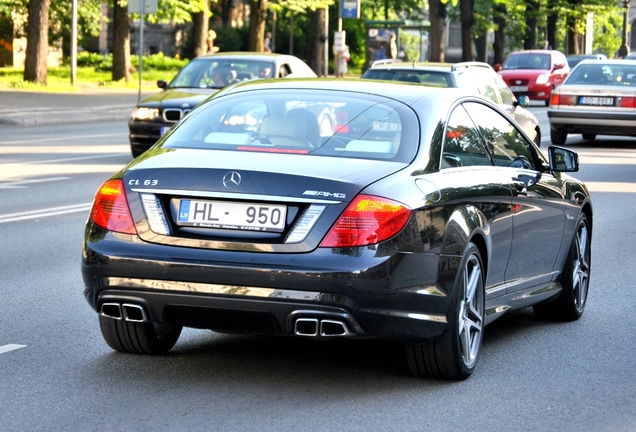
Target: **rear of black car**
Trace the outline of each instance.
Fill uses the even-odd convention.
[[[424,307],[413,303],[422,287],[433,286],[437,280],[438,256],[429,253],[414,267],[410,259],[419,227],[409,206],[394,198],[392,188],[382,191],[381,182],[396,184],[395,176],[403,177],[405,187],[416,189],[408,194],[425,196],[410,179],[407,168],[418,150],[419,131],[417,118],[410,108],[392,99],[362,94],[356,95],[307,91],[297,95],[274,90],[213,99],[174,129],[147,156],[134,161],[99,190],[86,229],[82,266],[87,300],[105,319],[167,324],[236,332],[296,334],[302,336],[371,336],[406,341],[433,337],[444,329],[448,298],[433,295]],[[421,265],[431,270],[422,278]],[[364,192],[373,185],[375,194]]]

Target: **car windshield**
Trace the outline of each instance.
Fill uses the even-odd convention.
[[[256,78],[271,78],[274,70],[274,64],[270,62],[236,59],[228,59],[207,58],[203,59],[196,59],[187,64],[170,83],[169,88],[215,88],[219,89],[237,82],[250,80]]]
[[[564,84],[589,85],[600,85],[636,86],[636,64],[605,64],[600,62],[592,64],[579,64],[568,77]]]
[[[531,54],[518,54],[510,55],[501,68],[505,70],[524,69],[550,70],[550,53],[533,53]]]
[[[255,152],[387,160],[407,162],[413,158],[417,149],[419,137],[418,120],[411,108],[392,99],[364,94],[337,91],[277,89],[262,89],[216,97],[195,110],[168,134],[162,143],[161,148],[193,148],[245,152]]]
[[[450,78],[450,74],[442,72],[430,71],[420,71],[411,69],[407,70],[385,69],[368,69],[361,78],[372,79],[399,81],[419,83],[430,86],[441,87],[447,88],[452,86],[449,80]]]

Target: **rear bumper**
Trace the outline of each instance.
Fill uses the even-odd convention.
[[[231,332],[297,334],[297,320],[335,320],[345,324],[350,337],[373,337],[403,342],[415,342],[436,337],[446,328],[451,296],[438,279],[439,256],[432,254],[406,254],[388,251],[381,247],[350,250],[348,254],[328,249],[318,249],[308,254],[264,254],[207,250],[194,250],[138,243],[124,255],[115,251],[124,244],[108,233],[103,241],[85,245],[82,266],[86,298],[95,311],[100,311],[103,304],[130,304],[143,306],[151,321],[177,323],[185,326]],[[151,259],[134,258],[142,255]],[[455,277],[446,274],[449,280]]]
[[[551,129],[559,129],[564,130],[569,133],[587,133],[617,135],[636,135],[636,113],[624,113],[610,112],[606,113],[573,111],[567,110],[557,110],[549,109],[548,113]]]

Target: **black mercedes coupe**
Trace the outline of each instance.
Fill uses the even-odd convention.
[[[414,84],[332,79],[290,79],[248,82],[225,88],[181,120],[153,147],[106,181],[96,194],[85,230],[82,265],[86,299],[98,315],[103,338],[115,351],[161,355],[175,346],[183,326],[225,332],[291,335],[307,338],[378,338],[403,343],[410,370],[414,375],[464,380],[473,372],[478,360],[485,326],[506,312],[531,306],[541,319],[576,320],[584,312],[589,284],[593,218],[591,198],[584,184],[566,173],[579,170],[577,153],[561,147],[548,147],[546,156],[505,112],[488,100],[453,89],[437,89]]]

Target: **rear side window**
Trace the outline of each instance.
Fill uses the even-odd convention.
[[[418,119],[412,109],[392,99],[362,94],[332,91],[301,91],[264,89],[216,97],[194,110],[168,134],[161,144],[162,148],[198,148],[242,152],[246,151],[270,153],[387,160],[405,162],[411,161],[417,150],[420,132]]]
[[[481,165],[493,165],[488,153],[473,121],[462,106],[458,106],[454,110],[449,118],[445,134],[443,150],[440,166],[441,169],[455,167]]]
[[[464,105],[470,116],[478,126],[479,130],[485,141],[489,151],[492,155],[494,164],[497,166],[532,169],[537,170],[538,162],[532,149],[532,146],[509,120],[489,107],[478,103],[465,103]]]

